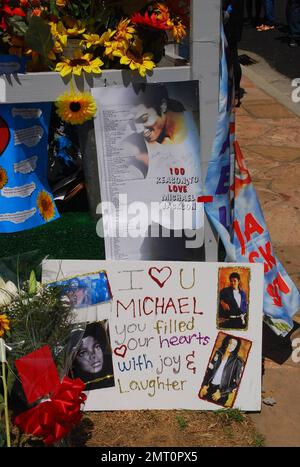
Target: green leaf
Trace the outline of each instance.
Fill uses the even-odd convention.
[[[54,42],[51,33],[51,27],[40,17],[34,16],[30,18],[28,26],[28,30],[25,36],[25,41],[27,46],[31,49],[39,53],[42,57],[47,58],[48,53],[50,52],[54,45]]]
[[[54,0],[50,0],[50,13],[56,15],[54,16],[59,16],[59,11],[57,7],[56,6],[56,1]]]
[[[13,33],[19,36],[24,36],[26,33],[28,29],[28,27],[24,19],[19,16],[14,15],[14,16],[11,17],[7,19],[7,21],[11,28]]]
[[[29,285],[29,294],[32,295],[36,294],[37,290],[37,284],[36,275],[34,270],[32,270],[30,274]]]

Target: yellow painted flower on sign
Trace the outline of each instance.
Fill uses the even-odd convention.
[[[52,220],[55,214],[55,208],[54,203],[49,193],[45,192],[47,191],[41,190],[43,191],[40,191],[37,197],[37,205],[39,212],[44,220],[47,221]]]
[[[7,184],[8,180],[7,173],[5,169],[1,167],[0,168],[0,189],[1,189]]]

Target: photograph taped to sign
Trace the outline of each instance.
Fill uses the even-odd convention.
[[[57,281],[48,284],[48,286],[58,286],[62,287],[62,293],[67,296],[74,309],[84,308],[102,303],[111,300],[111,292],[107,276],[106,271],[100,271],[92,273],[74,276]]]
[[[249,268],[243,267],[219,267],[218,282],[218,293],[219,299],[218,306],[217,325],[218,329],[247,329],[249,315],[249,295],[250,273]]]
[[[114,380],[111,344],[110,346],[109,323],[108,319],[81,325],[84,332],[79,329],[72,331],[67,346],[68,360],[71,361],[69,376],[72,378],[79,378],[86,383],[86,390],[97,390],[115,385]]]
[[[84,410],[190,409],[197,410],[216,410],[217,406],[251,411],[260,409],[261,399],[261,361],[263,282],[263,266],[259,264],[226,264],[229,269],[247,268],[249,272],[248,328],[220,331],[217,327],[217,320],[219,300],[219,272],[225,263],[179,262],[155,262],[50,260],[43,263],[43,283],[65,276],[80,275],[92,270],[106,269],[113,296],[111,302],[99,305],[96,313],[89,314],[89,308],[75,311],[75,322],[83,323],[82,312],[86,312],[86,322],[106,322],[109,330],[114,382],[114,386],[89,391]],[[203,388],[212,384],[218,387]],[[218,388],[220,393],[213,397]]]

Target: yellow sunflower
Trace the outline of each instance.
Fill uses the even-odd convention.
[[[6,314],[1,314],[0,317],[0,337],[2,337],[3,336],[5,332],[10,330],[10,322]]]
[[[116,30],[112,32],[116,35],[115,39],[118,40],[124,39],[127,41],[133,38],[133,34],[136,32],[135,28],[131,25],[130,24],[131,20],[129,19],[122,19],[117,26]]]
[[[103,64],[102,59],[98,58],[93,59],[93,55],[88,53],[84,55],[82,55],[81,51],[75,51],[74,58],[70,59],[62,56],[62,61],[57,64],[55,70],[59,72],[62,77],[66,76],[72,73],[75,75],[80,75],[83,71],[87,73],[101,74],[103,72],[100,68]]]
[[[67,44],[68,37],[66,28],[64,26],[61,22],[56,23],[52,22],[49,22],[49,24],[51,28],[51,33],[52,37],[55,41],[59,41],[63,46],[66,46]]]
[[[83,34],[84,40],[81,41],[81,44],[86,44],[86,47],[89,48],[95,46],[103,45],[103,42],[102,37],[101,37],[97,34]]]
[[[1,189],[6,185],[8,180],[7,173],[1,166],[0,169],[0,189]]]
[[[120,64],[129,66],[130,70],[137,70],[142,77],[146,76],[147,71],[152,71],[155,66],[156,66],[152,59],[153,57],[152,53],[139,54],[135,53],[134,54],[132,50],[128,50],[124,53],[120,50],[114,52],[114,56],[120,57]]]
[[[72,25],[67,28],[67,32],[68,36],[73,36],[77,37],[81,35],[85,32],[86,28],[84,24],[82,22],[78,21],[79,22],[76,22]]]
[[[40,191],[37,197],[37,206],[42,218],[46,221],[52,220],[55,215],[55,208],[54,203],[51,197],[46,191],[42,190],[43,191]]]
[[[66,92],[57,98],[55,104],[57,108],[57,113],[61,119],[69,123],[74,125],[81,124],[88,120],[93,118],[95,114],[97,109],[95,100],[89,93],[85,92],[84,93]]]

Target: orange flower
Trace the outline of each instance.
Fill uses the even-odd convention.
[[[8,318],[6,314],[1,314],[0,317],[0,337],[2,337],[3,336],[5,332],[10,330],[10,323]]]
[[[42,190],[43,191],[40,191],[37,197],[37,205],[40,213],[44,220],[47,221],[52,220],[55,214],[55,208],[54,203],[51,197],[46,191]]]
[[[56,0],[56,6],[61,8],[65,7],[68,2],[68,0]]]
[[[0,169],[0,189],[2,189],[7,183],[8,179],[6,171],[1,166]]]
[[[172,33],[174,38],[176,42],[179,42],[187,35],[185,26],[183,24],[181,21],[176,22],[178,23],[174,23],[172,30]]]
[[[148,27],[153,29],[160,30],[170,30],[172,26],[167,22],[165,18],[159,18],[159,16],[154,13],[153,12],[150,16],[148,12],[147,12],[143,15],[140,13],[135,13],[131,18],[131,22],[134,24]]]
[[[39,8],[34,8],[32,11],[31,15],[34,16],[41,16],[42,10]]]

